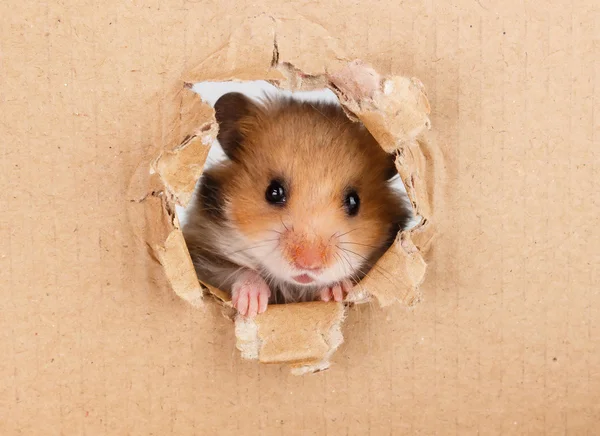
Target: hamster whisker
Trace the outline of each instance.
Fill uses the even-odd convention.
[[[272,250],[263,257],[266,259],[272,255],[277,249],[279,246],[279,244],[278,244],[272,249],[274,250]],[[279,239],[274,239],[277,240]]]
[[[364,292],[366,291],[363,285],[359,283],[366,275],[369,271],[369,269],[366,269],[362,267],[354,268],[351,267],[353,271],[349,276],[348,278],[353,282],[353,286],[358,286],[360,290]],[[349,262],[347,259],[345,261]],[[346,258],[346,256],[343,257]]]
[[[282,217],[280,215],[280,220],[283,226],[286,230],[287,231],[289,232],[290,230],[286,225],[284,222]]]
[[[353,286],[358,286],[361,290],[365,290],[363,286],[359,283],[361,279],[360,277],[361,273],[363,276],[363,278],[366,274],[362,268],[357,268],[354,273],[349,276],[350,280],[353,282]]]
[[[355,270],[352,266],[351,262],[346,258],[339,253],[335,253],[336,258],[340,259],[340,263],[341,263],[345,273],[346,273],[350,276],[352,276]],[[346,271],[345,264],[344,266],[344,261],[348,264],[349,270],[350,271]]]
[[[375,264],[371,266],[371,270],[374,270],[378,272],[384,277],[391,283],[395,282],[392,279],[393,275],[389,272],[381,267]],[[350,253],[364,260],[365,263],[368,264],[370,263],[368,259],[365,257],[351,250],[350,250],[337,246],[337,248],[345,252]]]
[[[267,243],[280,240],[277,238],[274,239],[264,240],[260,243],[256,245],[247,247],[237,250],[231,252],[225,253],[225,256],[230,256],[230,255],[258,248],[260,248],[270,245]]]
[[[240,267],[236,269],[229,275],[224,279],[222,280],[220,285],[217,287],[222,287],[227,283],[228,283],[231,278],[238,273],[244,269],[243,267]]]
[[[272,229],[261,230],[263,229],[251,232],[248,232],[244,234],[247,236],[259,235],[267,232],[272,232],[281,235],[284,233],[279,231]]]
[[[360,229],[362,227],[357,227],[339,235],[338,234],[338,238],[340,238],[350,233]],[[336,233],[338,233],[337,231]]]
[[[375,249],[379,249],[379,247],[373,245],[360,243],[353,242],[347,241],[341,241],[337,243],[340,244],[345,244],[362,246]]]
[[[278,304],[278,295],[277,288],[275,285],[275,278],[266,268],[262,267],[261,266],[260,271],[261,275],[267,284],[273,296],[275,305],[276,304]]]

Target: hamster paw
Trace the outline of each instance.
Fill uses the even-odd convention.
[[[353,286],[350,280],[347,279],[328,287],[323,288],[319,291],[319,295],[321,300],[327,302],[331,301],[342,302]]]
[[[241,315],[250,317],[254,317],[259,313],[265,312],[267,308],[269,298],[271,294],[269,287],[266,283],[256,272],[248,270],[242,273],[235,282],[232,287],[232,304]]]

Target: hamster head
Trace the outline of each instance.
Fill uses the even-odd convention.
[[[388,247],[410,216],[402,197],[390,184],[390,180],[396,173],[393,156],[385,153],[363,125],[350,120],[337,105],[301,102],[285,98],[267,98],[259,104],[238,93],[229,93],[220,98],[214,106],[219,127],[218,139],[228,158],[222,165],[207,173],[205,198],[214,200],[210,206],[216,214],[220,214],[232,237],[223,239],[223,249],[238,264],[259,270],[272,283],[288,283],[303,287],[324,287],[348,278],[356,279],[364,275],[369,267]]]

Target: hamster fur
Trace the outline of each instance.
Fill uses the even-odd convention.
[[[232,294],[232,302],[242,315],[253,316],[266,310],[268,303],[286,303],[319,299],[341,301],[345,293],[368,272],[395,239],[398,231],[404,229],[411,217],[404,195],[391,186],[390,180],[396,175],[394,156],[386,153],[362,124],[349,120],[341,108],[336,104],[301,102],[288,97],[266,97],[261,101],[254,101],[238,93],[228,93],[215,102],[216,119],[219,125],[218,139],[227,157],[225,161],[205,171],[191,204],[183,231],[199,280]]]

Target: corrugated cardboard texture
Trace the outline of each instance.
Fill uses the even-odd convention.
[[[245,3],[173,2],[60,2],[49,4],[8,0],[0,3],[0,135],[1,141],[0,248],[0,434],[257,434],[374,434],[594,434],[600,425],[600,247],[597,133],[598,65],[598,8],[593,1],[559,2],[429,2],[325,2],[298,4],[264,1]],[[444,158],[442,170],[448,183],[434,201],[435,237],[424,230],[416,246],[431,245],[422,301],[412,311],[380,309],[377,304],[355,306],[344,323],[344,340],[329,371],[296,378],[283,368],[241,360],[236,350],[230,323],[214,304],[197,311],[170,291],[159,263],[148,254],[146,228],[132,229],[129,183],[140,163],[176,133],[166,124],[165,92],[190,69],[227,45],[236,31],[265,40],[265,50],[311,73],[324,73],[318,60],[341,53],[373,64],[380,73],[418,77],[426,86],[432,110],[431,119]],[[218,72],[221,61],[232,71],[244,64],[244,47],[231,47],[228,57],[207,61],[207,69]],[[275,28],[241,25],[249,15],[273,24]],[[269,66],[253,65],[258,73]]]

